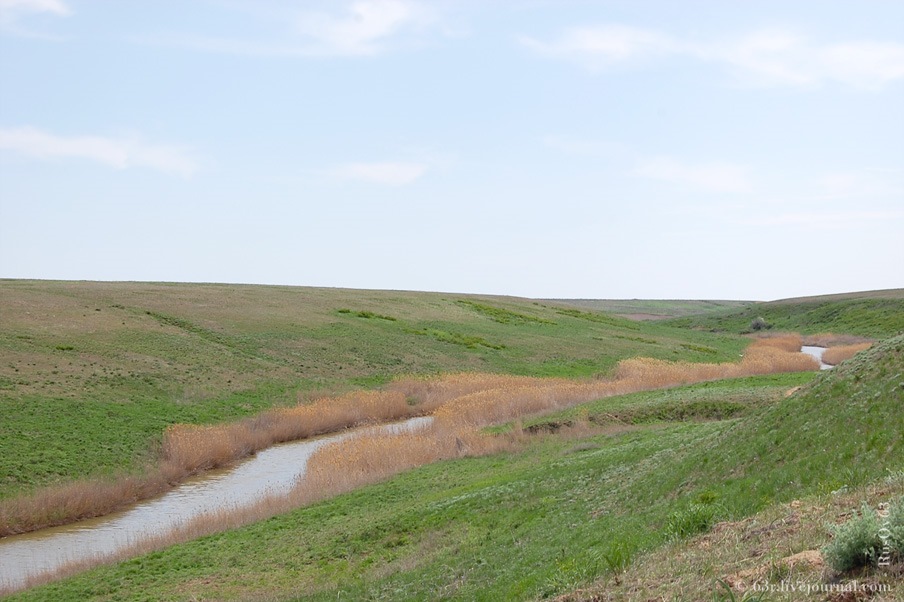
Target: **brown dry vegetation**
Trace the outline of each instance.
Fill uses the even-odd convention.
[[[377,433],[336,442],[317,450],[309,460],[308,468],[294,495],[302,503],[342,493],[363,485],[377,482],[411,468],[440,460],[467,455],[482,455],[512,448],[520,429],[506,438],[482,434],[476,429],[528,415],[555,410],[603,397],[709,380],[780,372],[818,370],[818,362],[809,355],[787,352],[789,337],[759,340],[752,344],[739,363],[701,364],[644,359],[633,359],[620,362],[614,380],[578,381],[485,375],[454,375],[426,382],[411,379],[395,383],[396,388],[415,395],[419,392],[436,405],[433,424],[426,430],[400,435]]]
[[[336,465],[337,449],[330,445],[311,457],[312,476],[324,471],[347,474],[347,482],[317,485],[314,489],[331,495],[365,483],[466,450],[487,454],[495,448],[491,438],[478,435],[474,429],[609,396],[723,378],[818,369],[818,363],[808,355],[787,351],[794,347],[791,335],[754,340],[739,363],[708,363],[672,362],[640,358],[620,361],[613,379],[584,381],[485,374],[455,374],[433,379],[407,378],[392,383],[384,392],[361,391],[304,405],[267,411],[256,417],[230,424],[214,426],[174,425],[165,432],[159,463],[140,477],[131,476],[109,481],[89,480],[42,490],[32,495],[0,502],[0,537],[107,514],[130,503],[155,495],[202,470],[228,465],[273,444],[333,432],[358,425],[432,414],[436,424],[423,434],[391,437],[367,436],[341,444],[369,450],[367,454],[341,452],[343,466]]]
[[[226,466],[277,443],[334,432],[366,423],[390,421],[417,415],[423,412],[420,407],[409,405],[401,392],[358,391],[334,398],[323,398],[311,404],[272,410],[239,422],[215,426],[173,425],[164,432],[159,462],[146,470],[142,476],[126,476],[110,480],[91,479],[43,489],[31,495],[0,502],[0,537],[68,523],[109,513],[136,501],[154,496],[165,491],[192,475],[204,470]]]
[[[871,343],[861,343],[859,344],[845,345],[829,348],[823,353],[822,361],[827,364],[836,365],[854,356],[854,355],[871,347]]]

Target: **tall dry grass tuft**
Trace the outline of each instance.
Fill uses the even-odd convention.
[[[409,469],[447,459],[492,454],[511,448],[511,442],[505,437],[480,434],[476,430],[450,428],[446,424],[434,423],[427,428],[399,434],[374,432],[332,443],[317,450],[309,459],[306,472],[291,495],[298,506],[350,491],[364,485],[376,483]]]
[[[534,377],[479,373],[454,373],[432,377],[406,377],[395,380],[387,386],[387,390],[403,393],[407,398],[416,400],[423,413],[431,413],[446,402],[475,392],[508,387],[538,385],[548,383],[551,379]]]
[[[872,343],[860,343],[858,344],[845,345],[828,348],[823,354],[822,361],[827,364],[836,365],[871,347]]]
[[[770,333],[757,336],[754,345],[758,347],[771,347],[783,350],[789,352],[795,352],[800,351],[803,341],[802,336],[796,333]]]

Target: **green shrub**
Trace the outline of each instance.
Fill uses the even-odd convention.
[[[904,559],[904,495],[895,502],[890,505],[887,521],[880,519],[880,528],[884,527],[888,529],[887,545],[889,545],[891,554],[899,559]],[[880,532],[880,537],[886,533]]]
[[[883,544],[879,534],[880,528],[880,519],[874,510],[864,503],[860,515],[840,525],[829,527],[833,534],[833,541],[823,549],[823,555],[828,565],[838,572],[844,572],[855,568],[872,564],[877,561]]]

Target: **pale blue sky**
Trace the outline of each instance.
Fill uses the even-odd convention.
[[[536,297],[761,299],[904,286],[904,1],[567,1],[335,0],[331,2],[0,0],[0,278],[235,282],[509,294]]]

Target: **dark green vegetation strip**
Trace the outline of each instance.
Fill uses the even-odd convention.
[[[1,280],[0,293],[0,497],[10,497],[40,486],[81,477],[139,469],[152,454],[165,426],[173,422],[206,423],[237,419],[276,405],[294,404],[320,394],[385,384],[396,375],[464,371],[479,371],[541,376],[588,377],[608,374],[620,359],[639,355],[694,361],[734,361],[748,342],[738,337],[628,322],[591,313],[569,316],[525,299],[450,298],[442,294],[236,285],[104,283]],[[682,346],[716,349],[715,354]]]
[[[390,321],[397,321],[397,319],[391,316],[379,314],[365,310],[354,311],[346,308],[343,308],[336,311],[340,314],[350,314],[356,317],[367,319],[380,319]]]
[[[775,330],[794,331],[809,334],[828,332],[851,334],[879,338],[889,337],[904,331],[904,289],[898,297],[888,296],[868,298],[847,298],[807,301],[784,301],[755,304],[744,309],[710,313],[698,316],[669,320],[663,323],[684,328],[708,329],[729,332],[749,332],[753,321],[760,316]]]
[[[534,599],[570,591],[625,563],[637,553],[709,528],[715,521],[745,517],[773,503],[867,483],[904,464],[904,389],[900,378],[904,366],[904,335],[885,342],[833,371],[820,373],[796,395],[784,399],[783,390],[807,376],[791,375],[749,378],[601,400],[552,418],[620,412],[625,416],[701,402],[739,404],[748,409],[742,417],[719,422],[659,423],[640,429],[575,439],[540,436],[519,453],[446,462],[421,468],[380,484],[244,528],[181,545],[23,594],[21,600],[148,599],[160,600],[265,595],[291,600],[381,599]]]
[[[456,303],[473,310],[480,314],[488,317],[496,322],[504,324],[549,324],[553,325],[557,323],[548,319],[537,317],[486,304],[468,300],[457,300]]]

